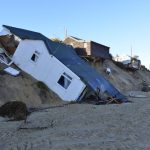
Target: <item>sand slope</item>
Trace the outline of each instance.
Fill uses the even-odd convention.
[[[122,92],[124,92],[125,89],[126,91],[133,90],[141,90],[142,86],[142,82],[145,81],[146,81],[146,83],[150,84],[150,71],[145,70],[147,69],[138,70],[134,72],[128,71],[120,68],[116,65],[110,60],[105,60],[104,63],[99,62],[93,63],[90,64],[101,74],[113,84],[116,88]],[[112,73],[111,76],[108,76],[105,71],[105,68],[106,66],[110,68],[111,68]]]

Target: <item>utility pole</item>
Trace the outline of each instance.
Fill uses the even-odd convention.
[[[64,30],[65,34],[64,32],[65,35],[65,38],[67,38],[68,34],[67,29],[68,28],[64,27],[65,32]]]
[[[132,44],[131,46],[131,59],[133,54],[132,49]]]

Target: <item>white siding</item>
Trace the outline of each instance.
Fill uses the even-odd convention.
[[[38,80],[42,81],[52,90],[56,93],[64,100],[68,101],[72,100],[76,100],[79,96],[85,87],[85,85],[76,74],[75,74],[58,60],[53,56],[49,54],[45,45],[43,41],[37,40],[25,40],[21,41],[12,59],[13,59],[15,64],[23,70],[31,75]],[[66,89],[57,83],[60,77],[64,72],[68,74],[72,79],[72,81],[68,88]],[[31,58],[35,51],[38,52],[38,58],[36,62],[32,62]]]

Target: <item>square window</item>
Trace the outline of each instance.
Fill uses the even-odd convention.
[[[35,53],[34,53],[31,58],[31,59],[33,62],[37,62],[38,58],[39,58],[37,54]]]
[[[71,83],[72,78],[71,78],[68,74],[66,77],[66,73],[65,73],[62,75],[61,76],[58,81],[57,83],[63,87],[63,88],[67,89]],[[69,79],[68,77],[69,76]]]

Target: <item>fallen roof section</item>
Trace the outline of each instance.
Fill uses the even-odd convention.
[[[61,62],[77,75],[78,75],[85,84],[95,92],[97,92],[97,88],[98,88],[103,92],[107,92],[110,96],[114,97],[122,102],[126,102],[127,101],[126,97],[122,94],[107,80],[94,69],[86,62],[77,55],[73,48],[62,43],[52,41],[40,33],[22,29],[17,28],[4,25],[2,26],[6,28],[12,33],[22,39],[43,40],[50,54],[54,56]]]

